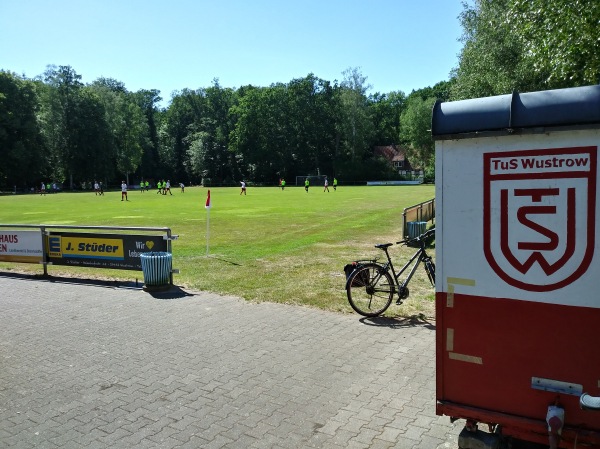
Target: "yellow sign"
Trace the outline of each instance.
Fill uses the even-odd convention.
[[[124,259],[123,239],[101,238],[96,238],[69,236],[62,236],[60,237],[55,237],[49,249],[49,257],[68,257],[83,258],[106,259]]]

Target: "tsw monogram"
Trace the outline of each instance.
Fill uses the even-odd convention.
[[[496,274],[507,283],[523,290],[545,292],[560,289],[580,278],[590,265],[594,253],[596,189],[597,167],[596,163],[597,147],[560,148],[490,153],[483,154],[484,176],[484,250],[486,259]]]

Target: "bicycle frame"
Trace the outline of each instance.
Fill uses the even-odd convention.
[[[419,248],[399,271],[396,272],[387,248],[382,248],[388,260],[388,262],[383,266],[387,269],[391,270],[396,283],[398,299],[400,300],[404,299],[402,296],[407,286],[414,275],[419,264],[425,259],[429,257],[426,253],[424,248]],[[400,282],[400,277],[410,268],[407,276],[403,282]]]
[[[397,272],[396,271],[388,251],[388,248],[393,244],[376,245],[376,247],[382,250],[385,254],[388,262],[382,265],[384,271],[391,271],[394,278],[397,296],[398,296],[397,303],[399,304],[408,297],[408,284],[414,275],[419,264],[432,259],[427,253],[424,239],[420,235],[420,238],[416,240],[405,240],[396,243],[399,244],[406,244],[410,242],[418,242],[419,247],[417,250],[403,267]],[[410,267],[410,270],[406,278],[403,282],[400,282],[400,278]],[[431,280],[432,273],[429,273],[427,266],[425,264],[425,268]],[[375,279],[376,282],[381,276],[381,272]]]

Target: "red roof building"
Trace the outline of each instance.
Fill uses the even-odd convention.
[[[374,146],[374,153],[387,159],[400,174],[408,174],[413,172],[414,170],[406,156],[406,151],[404,148],[398,147],[395,145],[390,145],[386,146]]]

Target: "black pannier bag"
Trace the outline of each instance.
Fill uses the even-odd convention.
[[[354,278],[351,287],[361,287],[366,286],[369,282],[369,270],[363,270],[360,275]],[[344,266],[344,271],[346,275],[346,280],[347,282],[354,271],[362,266],[359,260],[351,263]]]

